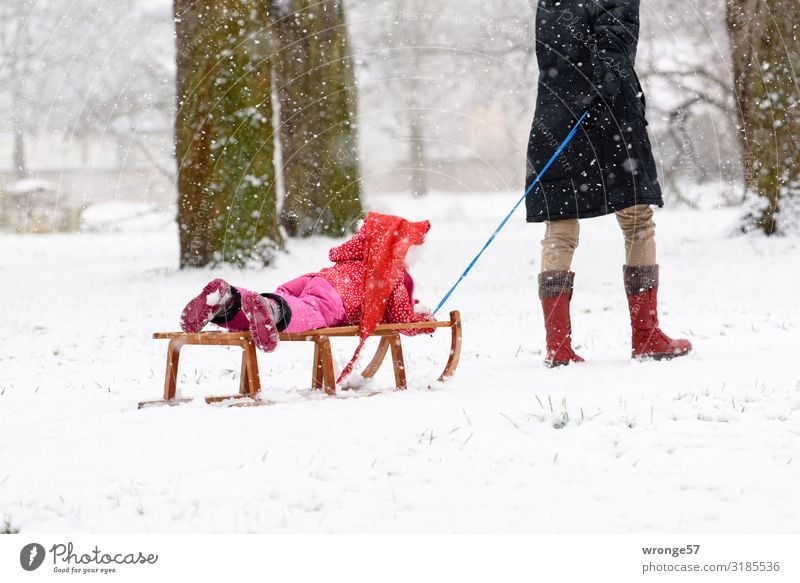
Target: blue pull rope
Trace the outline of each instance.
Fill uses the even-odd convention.
[[[455,290],[467,276],[477,262],[499,233],[505,226],[513,214],[519,206],[538,183],[542,177],[562,152],[575,136],[581,124],[590,112],[586,111],[579,119],[567,136],[524,194],[507,215],[493,233],[476,256],[472,260],[464,272],[435,308],[432,315],[434,315],[438,312],[450,297]]]

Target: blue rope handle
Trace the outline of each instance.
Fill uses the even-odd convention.
[[[522,203],[562,152],[575,136],[581,124],[590,112],[586,111],[580,118],[556,151],[544,167],[524,194],[498,226],[479,252],[472,260],[464,272],[435,308],[432,315],[434,315],[439,311],[460,284],[467,276],[477,262],[509,220],[518,207]]]

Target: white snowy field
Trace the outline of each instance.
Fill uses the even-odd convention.
[[[800,239],[730,236],[738,211],[660,211],[656,215],[662,280],[661,319],[666,333],[691,337],[696,349],[689,357],[671,362],[630,362],[627,309],[621,280],[622,240],[613,217],[583,222],[573,305],[574,341],[587,364],[549,371],[541,363],[544,338],[536,286],[541,226],[525,225],[521,210],[445,308],[463,311],[464,351],[457,377],[444,385],[432,382],[442,369],[450,341],[445,335],[405,340],[411,390],[395,393],[388,365],[367,391],[349,391],[331,399],[309,389],[311,346],[282,344],[274,355],[259,355],[266,407],[237,409],[196,404],[138,411],[137,401],[161,397],[166,344],[149,338],[154,331],[175,330],[182,305],[214,276],[266,292],[288,278],[324,267],[330,241],[293,242],[275,269],[178,272],[176,229],[146,220],[146,230],[50,236],[0,236],[0,517],[25,532],[793,532],[800,530],[800,316],[798,309]],[[423,303],[436,304],[517,196],[437,195],[421,200],[395,196],[371,200],[371,208],[433,221],[425,253],[412,268]],[[236,392],[239,354],[233,349],[185,348],[179,385],[184,396]],[[349,356],[354,344],[342,340],[334,346],[340,366]]]

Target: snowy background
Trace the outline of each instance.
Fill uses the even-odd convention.
[[[671,362],[630,362],[627,309],[621,280],[622,240],[613,217],[585,222],[575,266],[574,338],[588,364],[550,371],[541,364],[544,338],[536,291],[539,230],[517,215],[445,309],[461,309],[464,316],[464,354],[456,377],[444,385],[436,383],[449,346],[446,335],[406,340],[410,390],[393,392],[390,366],[380,372],[370,388],[329,398],[309,390],[311,349],[304,345],[283,345],[272,355],[258,355],[267,407],[233,410],[201,404],[137,411],[137,401],[161,397],[166,345],[150,339],[152,331],[176,329],[181,306],[211,277],[220,276],[264,291],[291,277],[323,266],[330,241],[293,242],[277,268],[259,271],[177,271],[177,238],[168,215],[124,221],[121,207],[98,218],[102,231],[78,235],[0,236],[0,305],[4,305],[0,389],[0,516],[25,532],[420,532],[796,532],[800,519],[796,488],[800,480],[800,318],[791,306],[800,275],[792,266],[800,247],[798,239],[731,236],[736,211],[659,211],[656,216],[662,272],[661,318],[667,333],[689,336],[696,346],[691,356]],[[370,198],[370,208],[433,220],[426,251],[413,268],[422,300],[434,305],[517,195],[434,195],[422,202],[397,195]],[[184,397],[236,391],[239,354],[224,348],[187,348],[179,382]],[[349,357],[353,346],[345,339],[334,344],[339,366]]]
[[[60,204],[72,208],[122,199],[167,207],[174,203],[173,121],[175,101],[175,45],[172,0],[95,0],[91,2],[36,2],[32,0],[9,0],[0,5],[0,55],[9,55],[0,62],[0,190],[13,183],[17,152],[15,137],[19,132],[26,172],[53,183]],[[530,0],[508,0],[492,3],[474,0],[345,0],[358,82],[358,122],[363,186],[368,193],[403,192],[410,190],[409,160],[421,154],[428,189],[455,192],[506,192],[520,188],[524,181],[524,158],[536,95],[537,72],[533,28],[536,3]],[[724,0],[642,0],[642,27],[637,70],[647,93],[649,128],[669,204],[710,206],[741,203],[743,192],[737,140],[729,47],[725,31]],[[215,21],[203,33],[215,32]],[[707,197],[710,184],[717,194]]]

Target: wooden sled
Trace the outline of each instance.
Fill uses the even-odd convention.
[[[218,332],[178,333],[155,333],[152,338],[169,340],[163,400],[139,402],[139,409],[152,406],[181,404],[193,400],[176,398],[180,349],[187,345],[212,346],[240,346],[242,350],[240,385],[238,394],[206,397],[205,401],[210,404],[227,403],[233,406],[255,406],[268,404],[260,399],[261,386],[255,347],[249,332]],[[462,330],[460,312],[452,311],[449,321],[379,325],[371,336],[381,338],[376,353],[361,375],[367,379],[374,377],[384,361],[387,353],[391,353],[396,389],[403,390],[407,389],[405,366],[400,332],[408,329],[431,328],[435,330],[446,328],[451,329],[451,344],[449,357],[439,381],[443,381],[453,376],[459,363],[462,340]],[[281,342],[314,342],[311,385],[314,390],[323,389],[329,395],[336,395],[336,384],[330,339],[336,337],[359,337],[359,328],[354,326],[321,329],[293,334],[280,334]]]

